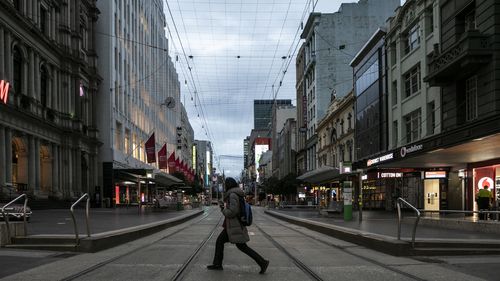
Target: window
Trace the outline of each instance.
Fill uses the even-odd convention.
[[[124,148],[124,152],[127,154],[129,154],[130,150],[130,131],[131,130],[127,129],[125,131],[125,137]]]
[[[428,132],[427,135],[431,135],[434,134],[435,128],[436,127],[435,102],[433,101],[429,103],[428,102],[427,111],[427,128]]]
[[[404,40],[405,54],[407,54],[418,47],[419,47],[420,41],[419,30],[419,26],[414,24],[404,36]]]
[[[43,107],[47,107],[47,102],[48,84],[48,80],[49,78],[47,68],[44,66],[42,66],[40,70],[40,101]]]
[[[398,81],[393,81],[392,84],[391,92],[392,94],[392,104],[393,106],[397,104],[398,100],[397,82]]]
[[[390,45],[390,62],[391,66],[394,66],[396,64],[397,60],[397,52],[396,43],[394,42],[393,41]]]
[[[425,9],[425,27],[426,35],[429,35],[433,33],[434,29],[434,18],[433,7],[431,6]]]
[[[47,11],[45,8],[41,7],[40,8],[40,13],[39,17],[40,21],[39,26],[40,24],[40,29],[41,33],[47,35],[48,28],[47,27]]]
[[[330,137],[330,143],[333,144],[336,142],[337,134],[335,129],[333,129]]]
[[[368,88],[376,81],[379,79],[379,69],[378,60],[375,60],[357,79],[355,83],[356,83],[356,95],[359,95],[358,96],[362,93]]]
[[[13,0],[14,8],[19,12],[21,12],[21,0]]]
[[[419,64],[405,74],[404,75],[405,89],[405,93],[406,97],[408,97],[416,93],[420,90],[421,86],[420,75],[420,66]]]
[[[466,31],[470,30],[474,30],[477,29],[476,21],[475,10],[473,10],[466,14],[464,18],[465,28]]]
[[[477,118],[477,75],[466,80],[466,84],[465,88],[466,94],[466,120],[469,121]]]
[[[353,114],[349,113],[347,118],[348,120],[348,130],[349,130],[353,127],[351,125],[352,115]]]
[[[18,47],[13,48],[13,75],[14,73],[13,82],[13,89],[15,90],[16,94],[22,94],[23,90],[23,58],[21,53]]]
[[[422,110],[418,109],[409,114],[404,117],[406,129],[406,143],[410,143],[420,139],[421,133],[421,111]]]
[[[115,149],[117,150],[121,150],[121,141],[122,135],[121,130],[122,132],[122,127],[121,123],[117,122],[116,121],[115,136]]]
[[[394,122],[393,120],[392,137],[392,143],[393,141],[392,147],[397,147],[398,145],[398,122],[396,119]]]

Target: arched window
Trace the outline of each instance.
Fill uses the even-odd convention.
[[[333,144],[336,142],[336,137],[337,139],[336,133],[336,129],[333,129],[331,133],[330,139],[330,143]]]
[[[48,84],[48,78],[49,80],[48,71],[45,65],[40,68],[40,101],[43,107],[47,107],[47,102]]]
[[[19,12],[21,12],[21,0],[13,0],[13,4],[15,9]]]
[[[23,82],[23,63],[24,61],[21,52],[17,46],[13,48],[13,75],[14,73],[13,82],[13,88],[16,94],[20,94],[22,93],[24,89],[22,88]]]

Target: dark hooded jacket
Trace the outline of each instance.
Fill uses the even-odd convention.
[[[239,217],[240,209],[240,202],[239,198],[244,196],[243,190],[238,187],[235,187],[230,189],[225,193],[224,198],[224,202],[226,202],[226,208],[222,212],[226,219],[225,221],[225,225],[229,240],[229,242],[234,243],[245,243],[249,241],[249,238],[247,228],[241,224]]]

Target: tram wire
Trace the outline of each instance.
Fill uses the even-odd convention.
[[[74,280],[85,275],[105,266],[113,262],[129,255],[136,252],[137,248],[131,249],[131,250],[119,255],[96,264],[86,269],[65,278],[61,279],[61,281],[67,281]],[[212,230],[208,236],[195,251],[196,252],[187,259],[187,260],[176,273],[172,279],[173,280],[181,280],[182,274],[187,267],[187,265],[191,262],[201,249],[210,239],[218,228],[222,221],[221,217],[218,222]],[[154,241],[151,244],[161,241],[179,233],[192,226],[193,222],[187,225]],[[195,222],[197,223],[205,219],[215,211],[204,213],[202,217]]]
[[[381,267],[385,269],[404,276],[418,281],[428,281],[412,274],[399,270],[378,261],[349,251],[343,247],[333,244],[296,229],[284,224],[280,219],[272,218],[269,214],[268,216],[271,220],[286,228],[298,233],[323,244],[337,249],[347,254],[361,259]],[[283,251],[290,257],[290,253],[280,245],[271,237],[259,226],[255,225],[262,233],[276,245],[279,249]],[[296,258],[292,257],[292,260],[296,261]],[[324,280],[322,279],[314,279],[317,280]]]

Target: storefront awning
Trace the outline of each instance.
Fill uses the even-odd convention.
[[[163,186],[168,187],[170,186],[183,184],[183,181],[169,174],[162,172],[154,174],[154,181],[156,182],[157,186]]]
[[[316,169],[305,173],[297,177],[298,180],[302,180],[302,181],[310,183],[315,184],[323,183],[333,179],[339,175],[339,170],[340,169],[329,166],[322,166]]]
[[[480,162],[500,158],[500,134],[497,134],[481,138],[478,138],[462,144],[448,147],[442,147],[419,154],[412,157],[400,158],[394,161],[389,161],[386,163],[382,163],[376,166],[380,168],[413,168],[420,167],[424,168],[445,167],[455,166],[456,167],[464,166],[468,163]]]
[[[137,183],[141,180],[145,180],[144,179],[147,174],[146,170],[142,169],[113,169],[113,174],[115,181],[128,181],[130,182]]]

